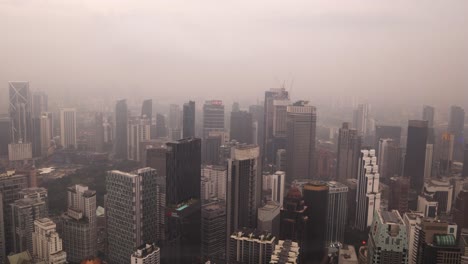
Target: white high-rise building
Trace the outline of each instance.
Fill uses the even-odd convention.
[[[271,192],[271,200],[277,203],[282,207],[283,205],[284,196],[285,182],[285,172],[281,171],[277,171],[273,174],[269,175],[263,175],[264,183],[265,190],[270,190]]]
[[[434,145],[432,144],[427,144],[426,147],[425,160],[424,179],[430,179],[432,175],[433,154]]]
[[[144,244],[140,246],[136,249],[136,250],[131,256],[131,264],[160,264],[160,248],[158,247],[154,244]]]
[[[413,212],[409,213],[405,213],[403,219],[405,223],[407,231],[408,251],[410,255],[408,259],[408,264],[415,264],[415,259],[412,258],[412,253],[414,249],[414,245],[416,234],[416,228],[417,222],[425,216],[420,212]]]
[[[217,198],[223,200],[227,199],[226,198],[227,172],[227,170],[225,166],[206,165],[202,167],[201,172],[202,179],[201,186],[201,196],[202,200],[208,200],[212,198]]]
[[[374,215],[374,211],[380,209],[381,198],[381,194],[379,190],[379,181],[380,179],[379,168],[377,164],[377,158],[375,155],[375,149],[369,150],[361,150],[361,154],[359,160],[357,180],[356,201],[357,205],[356,209],[355,222],[356,228],[362,231],[364,230],[372,224]]]
[[[76,135],[76,109],[74,108],[63,108],[61,109],[60,110],[60,122],[61,140],[61,144],[63,148],[76,148],[77,146]]]
[[[67,263],[66,260],[67,255],[62,249],[62,240],[56,231],[56,225],[53,221],[48,218],[42,218],[34,221],[33,244],[33,257],[51,264],[58,264]]]
[[[354,110],[354,114],[353,119],[354,119],[353,126],[357,131],[359,136],[364,136],[368,135],[369,125],[369,110],[370,106],[367,104],[360,104],[357,109]]]
[[[151,120],[147,119],[136,119],[131,121],[130,121],[127,127],[128,130],[127,135],[127,148],[128,152],[127,156],[128,160],[141,161],[140,152],[141,154],[140,148],[141,142],[146,141],[150,141],[151,139],[150,130],[151,132]]]

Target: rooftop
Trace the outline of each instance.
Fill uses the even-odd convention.
[[[379,213],[381,216],[384,224],[395,224],[402,225],[403,223],[403,222],[399,213],[395,210],[391,211],[380,211]]]

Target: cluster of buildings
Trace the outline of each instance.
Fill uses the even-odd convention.
[[[448,126],[443,128],[435,122],[435,108],[424,106],[422,120],[409,120],[406,133],[402,127],[376,124],[369,105],[359,105],[354,109],[352,120],[333,130],[317,126],[317,109],[307,101],[292,101],[287,89],[273,89],[266,91],[263,105],[253,105],[243,111],[236,102],[227,116],[221,100],[207,100],[199,109],[193,100],[179,106],[172,103],[166,115],[154,111],[152,100],[145,100],[136,112],[124,99],[116,102],[114,111],[96,113],[83,117],[78,108],[59,108],[58,115],[48,110],[47,96],[41,92],[30,92],[28,82],[10,82],[10,115],[0,120],[0,155],[6,156],[8,169],[0,174],[1,211],[0,224],[0,263],[16,263],[29,258],[30,263],[99,263],[103,261],[114,264],[205,263],[305,263],[468,263],[468,148],[464,143],[464,110],[456,106],[451,108]],[[33,166],[50,160],[50,156],[77,151],[101,153],[114,162],[131,159],[139,168],[131,171],[111,170],[106,173],[104,203],[98,207],[95,191],[80,183],[67,187],[67,209],[59,214],[50,214],[47,189],[40,187]],[[203,118],[195,118],[199,111]]]

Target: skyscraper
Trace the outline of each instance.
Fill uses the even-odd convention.
[[[11,141],[11,125],[10,118],[5,116],[6,117],[0,117],[0,156],[7,156],[8,154],[8,145]]]
[[[167,133],[166,118],[164,115],[158,113],[156,116],[156,128],[155,126],[156,132],[156,138],[163,138],[167,137]]]
[[[229,236],[229,252],[228,250],[229,263],[239,263],[252,264],[256,263],[263,264],[269,264],[276,244],[277,238],[268,232],[262,232],[251,229],[238,229]]]
[[[53,124],[52,113],[42,112],[40,118],[40,138],[41,152],[42,156],[47,156],[49,153],[49,149],[51,145],[51,141],[53,137]]]
[[[127,135],[128,136],[127,141],[127,147],[128,153],[127,158],[128,160],[141,161],[141,152],[140,148],[142,142],[151,140],[151,123],[150,119],[144,118],[136,118],[131,120],[130,120],[127,126],[128,130]]]
[[[267,162],[274,162],[275,157],[276,153],[276,149],[274,147],[273,135],[274,119],[274,101],[276,100],[289,99],[289,93],[283,88],[273,88],[265,92],[264,109],[264,127],[263,125],[264,131],[264,141],[263,146],[264,156]]]
[[[122,264],[128,264],[129,259],[132,254],[134,249],[147,241],[151,241],[155,240],[157,225],[156,221],[157,217],[156,204],[157,200],[156,187],[156,170],[149,168],[143,168],[131,173],[122,172],[117,170],[109,171],[106,176],[107,204],[107,223],[108,237],[109,259],[111,263]]]
[[[264,106],[262,105],[251,105],[249,108],[249,113],[251,113],[252,117],[254,134],[253,139],[253,144],[259,145],[261,153],[263,153],[264,135]]]
[[[152,104],[153,106],[152,99],[146,99],[148,100],[144,100],[142,104],[141,117],[144,118],[151,120],[152,120],[153,114],[153,109]]]
[[[286,166],[286,172],[287,182],[292,182],[293,179],[306,178],[311,179],[315,177],[314,173],[315,155],[316,122],[316,109],[307,102],[305,101],[299,101],[287,107],[287,140],[286,155],[287,159]]]
[[[369,233],[368,246],[368,263],[373,264],[389,263],[396,264],[408,264],[408,251],[407,230],[404,222],[398,211],[382,211],[376,210],[374,214],[372,227]]]
[[[397,143],[392,139],[380,139],[379,144],[378,160],[379,170],[382,179],[384,179],[387,181],[392,177],[396,175],[401,175],[401,149]]]
[[[202,206],[202,228],[201,232],[202,242],[201,246],[202,250],[202,256],[204,261],[210,260],[214,262],[218,261],[224,258],[226,251],[226,205],[224,200],[210,202]]]
[[[169,263],[190,263],[196,260],[201,254],[201,189],[201,140],[198,138],[187,138],[176,141],[167,143],[166,166],[166,206],[169,217],[168,222],[168,227],[169,233],[167,239],[168,243],[166,261]]]
[[[213,198],[221,200],[226,200],[227,173],[227,169],[226,166],[208,165],[202,167],[201,176],[202,176],[201,183],[202,188],[201,192],[202,192],[201,196],[202,200],[209,200]]]
[[[66,213],[62,214],[61,219],[63,247],[67,254],[67,258],[69,262],[77,263],[89,256],[95,256],[97,252],[97,231],[96,208],[96,192],[83,185],[75,185],[68,188],[68,209]]]
[[[452,167],[454,151],[454,146],[455,138],[453,134],[449,133],[444,133],[443,132],[440,146],[439,167],[439,175],[442,176],[450,176]]]
[[[170,133],[169,133],[172,140],[179,140],[181,137],[182,117],[182,112],[179,105],[175,104],[171,104],[169,108],[169,124],[168,126]]]
[[[128,129],[127,131],[128,121],[128,110],[126,100],[120,100],[116,102],[115,119],[115,153],[116,157],[122,159],[126,159],[128,154],[127,147],[127,138]]]
[[[42,218],[34,221],[34,232],[32,233],[33,241],[33,249],[32,254],[34,258],[45,261],[45,263],[63,264],[68,262],[66,260],[67,256],[66,252],[62,248],[62,240],[59,235],[56,231],[56,225],[53,221],[48,218]]]
[[[20,191],[28,187],[28,180],[26,175],[22,174],[17,174],[14,172],[8,172],[4,173],[0,173],[0,190],[2,202],[0,213],[1,211],[4,214],[0,215],[0,254],[1,260],[5,261],[6,257],[10,252],[14,252],[14,247],[13,240],[14,242],[13,222],[13,218],[12,209],[10,205],[20,198]]]
[[[408,208],[409,194],[410,185],[409,178],[403,177],[395,177],[390,177],[389,182],[390,192],[389,196],[388,207],[389,210],[397,210],[401,214],[408,212]]]
[[[453,219],[454,221],[458,226],[460,230],[468,228],[468,190],[464,189],[462,189],[458,194],[455,201],[453,211]]]
[[[47,94],[41,91],[36,91],[32,93],[32,116],[35,117],[39,117],[42,113],[43,112],[47,112],[48,110],[48,98]]]
[[[328,196],[327,225],[326,234],[326,247],[339,248],[344,242],[344,235],[346,226],[347,218],[347,203],[348,187],[344,184],[337,182],[331,181],[326,183],[329,187]]]
[[[338,144],[337,157],[337,180],[343,183],[348,179],[356,178],[357,173],[358,161],[361,145],[361,138],[357,134],[357,130],[350,128],[349,123],[345,122],[339,130]]]
[[[253,142],[252,138],[253,136],[252,120],[252,116],[249,112],[245,111],[237,111],[231,113],[231,117],[230,122],[231,126],[230,131],[230,139],[238,141],[239,143],[252,144]]]
[[[462,177],[464,178],[468,178],[468,142],[466,145],[465,143],[464,154],[464,159],[463,166]]]
[[[13,245],[13,252],[18,253],[25,251],[33,252],[33,242],[32,233],[34,229],[34,221],[41,218],[46,217],[48,214],[46,205],[44,200],[37,198],[22,198],[24,199],[17,200],[11,204],[12,217],[12,224],[13,240],[11,241]]]
[[[373,222],[374,211],[380,209],[380,203],[381,195],[379,191],[379,181],[380,177],[377,162],[377,158],[375,155],[375,150],[361,150],[361,154],[359,159],[358,166],[357,185],[356,200],[357,206],[355,214],[355,226],[358,230],[365,231]]]
[[[183,138],[194,137],[195,135],[195,102],[193,101],[188,101],[190,102],[184,104],[183,107],[183,115],[182,119],[183,125]]]
[[[203,107],[203,138],[207,138],[210,131],[224,131],[225,127],[224,116],[224,106],[221,100],[212,100],[210,101],[206,101]]]
[[[261,182],[262,180],[259,147],[252,145],[239,145],[231,148],[231,157],[228,162],[227,209],[227,235],[228,237],[236,230],[243,227],[251,228],[255,228],[257,223],[257,210],[261,204]]]
[[[432,144],[427,144],[426,146],[425,159],[424,178],[425,179],[430,179],[432,176],[433,159],[434,151],[434,145]]]
[[[354,110],[353,117],[353,126],[357,131],[358,135],[363,136],[367,136],[369,131],[369,116],[370,106],[367,104],[359,104],[357,109]]]
[[[434,121],[435,111],[434,107],[426,105],[423,106],[422,120],[427,121],[428,121],[428,126],[429,128],[433,128],[434,126]]]
[[[376,151],[378,154],[380,150],[379,145],[379,143],[381,139],[391,139],[398,148],[400,146],[401,138],[401,130],[402,130],[400,126],[376,125],[375,138],[375,145]]]
[[[32,139],[32,102],[31,95],[29,87],[29,82],[9,82],[9,111],[11,123],[11,143],[31,143]]]
[[[454,134],[454,159],[457,161],[463,161],[464,139],[464,129],[465,113],[464,109],[459,106],[452,106],[450,110],[450,116],[448,126],[448,132]]]
[[[77,146],[76,137],[77,139],[76,128],[76,109],[72,108],[64,108],[60,109],[60,127],[61,135],[60,133],[61,144],[63,148],[76,148]]]
[[[408,134],[406,152],[404,170],[404,176],[410,178],[410,184],[411,188],[417,192],[421,191],[424,183],[424,175],[425,165],[426,149],[428,129],[428,122],[420,120],[410,120],[408,126]]]
[[[305,232],[305,244],[306,244],[303,255],[306,261],[321,261],[325,253],[327,225],[328,217],[327,212],[329,205],[328,196],[329,188],[325,182],[314,181],[304,185],[303,190],[304,201],[307,208],[307,215],[309,219],[307,225]]]

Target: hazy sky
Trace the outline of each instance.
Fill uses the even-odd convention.
[[[466,103],[468,96],[468,1],[412,0],[370,1],[339,0],[302,1],[250,0],[177,0],[161,1],[149,0],[0,0],[0,87],[7,88],[7,80],[30,80],[32,89],[41,89],[51,93],[60,91],[77,95],[96,92],[99,96],[109,93],[111,98],[135,95],[171,98],[183,95],[184,99],[194,96],[238,100],[246,98],[260,99],[264,90],[280,86],[284,80],[289,85],[293,79],[292,96],[312,99],[332,95],[348,95],[359,93],[362,100],[389,99],[431,103]]]

